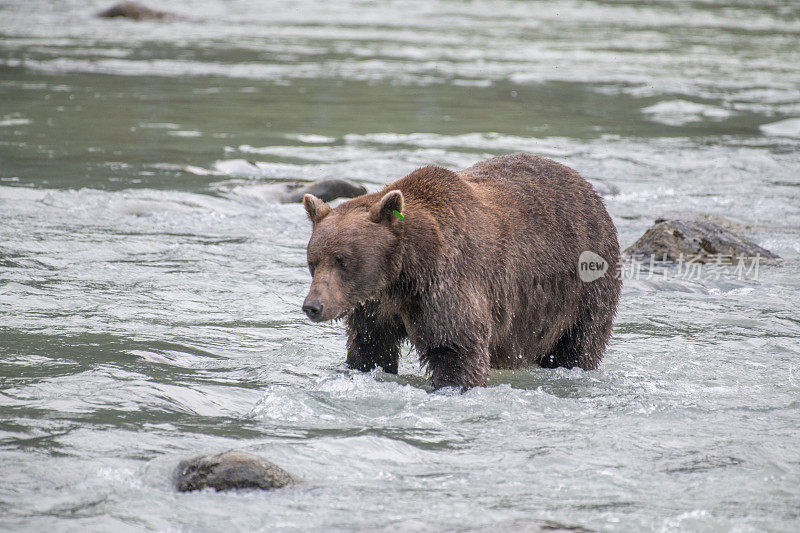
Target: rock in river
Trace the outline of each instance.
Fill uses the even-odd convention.
[[[624,251],[624,255],[630,257],[649,258],[654,255],[656,260],[677,261],[681,256],[685,260],[694,259],[695,263],[715,262],[717,256],[737,258],[753,258],[758,256],[766,260],[779,260],[778,256],[728,229],[708,220],[675,219],[669,220],[657,219],[655,224],[650,228],[631,246]]]
[[[154,10],[143,6],[134,2],[121,2],[99,13],[98,16],[104,18],[108,18],[123,17],[138,21],[143,20],[161,20],[169,18],[178,18],[177,16],[170,13]]]
[[[293,203],[300,202],[305,194],[311,194],[327,202],[341,197],[346,198],[352,198],[366,194],[367,191],[365,187],[347,180],[335,179],[323,180],[305,185],[301,183],[297,184],[297,188],[287,191],[280,200],[284,203]]]
[[[239,451],[230,451],[219,454],[200,456],[180,462],[174,476],[175,485],[178,491],[185,492],[203,489],[207,487],[212,487],[218,491],[255,488],[267,490],[286,486],[294,483],[293,478],[285,471],[273,463],[254,455]]]

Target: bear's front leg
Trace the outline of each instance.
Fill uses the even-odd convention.
[[[432,383],[435,390],[447,387],[455,387],[464,392],[470,388],[478,386],[486,386],[488,382],[489,364],[488,350],[477,349],[465,350],[446,347],[438,347],[426,351],[424,358],[432,375]]]
[[[399,320],[389,320],[381,316],[375,306],[366,304],[357,307],[346,319],[348,337],[347,346],[348,350],[346,363],[351,368],[363,371],[369,371],[377,367],[382,368],[384,372],[397,374],[399,365],[400,347],[405,335],[405,329]]]

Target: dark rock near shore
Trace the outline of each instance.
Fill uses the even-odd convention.
[[[283,487],[294,483],[293,477],[276,465],[266,460],[251,454],[239,451],[230,451],[214,455],[200,456],[182,461],[178,466],[174,476],[175,485],[178,491],[185,492],[204,489],[210,487],[220,491],[236,489],[261,489],[266,490]]]
[[[295,185],[297,188],[289,191],[280,199],[284,203],[293,203],[300,202],[305,194],[311,194],[321,199],[326,203],[337,198],[352,198],[366,194],[367,191],[365,187],[347,180],[332,179],[330,180],[323,180],[305,185],[299,183]]]
[[[127,18],[138,21],[145,20],[161,20],[173,18],[178,18],[177,15],[169,13],[151,9],[134,2],[121,2],[99,13],[98,16],[102,18],[113,18],[120,17]]]
[[[677,261],[681,256],[685,262],[691,259],[696,263],[705,263],[714,262],[718,256],[729,258],[753,258],[759,255],[762,259],[775,261],[781,259],[777,255],[767,250],[726,228],[709,220],[700,220],[679,219],[667,220],[660,218],[643,236],[623,252],[624,256],[632,257],[649,258],[653,255],[657,261]]]

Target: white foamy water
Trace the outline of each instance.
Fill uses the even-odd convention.
[[[772,136],[779,136],[796,138],[800,138],[800,118],[787,119],[772,123],[762,125],[760,128],[764,134]]]

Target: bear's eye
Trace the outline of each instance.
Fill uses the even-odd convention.
[[[316,265],[314,262],[309,261],[308,264],[308,268],[312,276],[313,277]]]
[[[346,270],[347,266],[347,262],[346,261],[342,256],[335,256],[334,259],[337,266],[339,268],[343,270]]]

